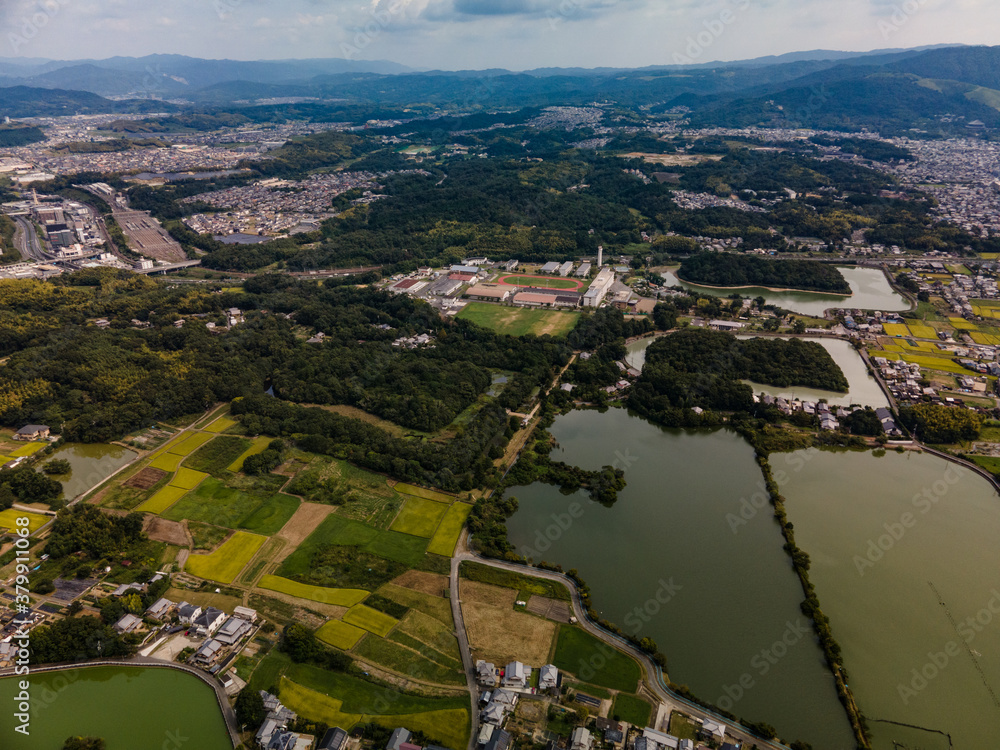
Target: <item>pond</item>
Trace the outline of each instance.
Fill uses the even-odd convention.
[[[1000,539],[1000,498],[988,480],[936,456],[908,451],[877,456],[872,453],[812,451],[812,458],[782,486],[789,518],[794,523],[798,545],[812,557],[810,576],[842,651],[852,690],[874,733],[877,750],[894,750],[892,741],[909,742],[906,747],[944,750],[949,745],[942,734],[907,730],[872,719],[900,722],[950,734],[955,748],[997,748],[1000,725],[1000,572],[996,550]]]
[[[628,485],[611,508],[593,502],[582,492],[567,496],[552,486],[540,484],[508,490],[521,501],[517,512],[508,522],[510,540],[522,554],[577,570],[591,588],[595,610],[633,636],[652,638],[667,657],[670,680],[688,685],[694,694],[744,718],[773,724],[784,738],[808,740],[818,750],[841,750],[853,746],[849,726],[808,620],[798,610],[804,594],[782,547],[784,540],[768,506],[760,522],[735,527],[728,517],[740,512],[742,501],[761,491],[762,476],[750,446],[734,432],[664,430],[618,408],[606,412],[576,411],[558,418],[550,430],[560,444],[552,458],[592,470],[611,463],[625,470]]]
[[[64,498],[69,502],[99,484],[124,466],[135,460],[139,456],[136,452],[120,446],[108,444],[65,444],[50,456],[42,460],[43,464],[55,459],[64,459],[71,463],[71,473],[67,475],[57,475],[53,477],[63,484]]]
[[[666,280],[668,286],[675,286],[713,296],[727,297],[736,292],[744,297],[755,298],[760,295],[770,304],[804,315],[822,317],[825,311],[832,308],[851,308],[897,312],[912,308],[907,300],[892,289],[884,273],[878,269],[837,266],[851,287],[852,296],[796,291],[773,291],[758,287],[722,288],[710,288],[681,281],[672,270],[661,274]]]
[[[174,669],[117,667],[85,668],[31,675],[30,682],[32,712],[29,737],[13,731],[11,711],[18,693],[17,678],[0,678],[0,701],[5,707],[2,728],[4,750],[59,750],[69,736],[91,736],[105,738],[107,750],[147,750],[190,747],[199,750],[231,750],[232,745],[213,690],[195,676]]]

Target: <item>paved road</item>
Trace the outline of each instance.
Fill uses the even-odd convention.
[[[697,718],[717,721],[729,727],[729,737],[749,746],[755,744],[763,750],[788,750],[786,746],[774,741],[765,740],[735,726],[731,720],[709,711],[671,692],[666,684],[662,670],[645,654],[626,641],[605,630],[589,619],[575,583],[565,575],[553,572],[481,557],[470,551],[468,544],[468,530],[462,536],[452,562],[452,609],[457,610],[457,574],[459,565],[464,561],[473,561],[493,567],[562,583],[571,592],[574,614],[583,628],[596,637],[639,661],[646,673],[646,684],[659,701],[664,703],[670,711],[676,710]],[[456,615],[456,625],[467,671],[471,663],[464,626]],[[474,717],[473,728],[479,724]],[[472,673],[468,672],[470,683]]]
[[[450,584],[450,599],[455,627],[464,666],[470,698],[471,714],[471,732],[468,746],[468,750],[474,750],[476,745],[479,732],[478,690],[475,680],[473,665],[459,594],[459,568],[462,558],[457,555],[451,559]],[[467,532],[463,531],[463,543]]]

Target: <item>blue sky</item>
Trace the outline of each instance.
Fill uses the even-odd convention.
[[[416,68],[464,69],[498,67],[519,70],[545,66],[622,67],[738,59],[810,49],[866,50],[943,43],[1000,44],[1000,4],[993,0],[180,0],[0,0],[0,27],[7,38],[0,40],[0,57],[45,57],[59,59],[173,53],[210,58],[259,59],[338,57],[393,60]]]

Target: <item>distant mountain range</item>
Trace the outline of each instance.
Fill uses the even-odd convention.
[[[411,107],[415,114],[432,111],[464,112],[611,101],[660,113],[681,105],[689,108],[692,122],[702,125],[779,125],[890,132],[919,128],[933,131],[960,128],[974,119],[1000,128],[1000,47],[945,46],[941,47],[859,53],[818,50],[743,61],[634,69],[540,69],[517,74],[506,70],[417,72],[391,62],[336,60],[231,61],[201,59],[171,55],[80,61],[0,60],[0,115],[22,116],[98,112],[200,111],[302,100],[324,106],[400,108]]]

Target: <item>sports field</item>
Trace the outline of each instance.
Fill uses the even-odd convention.
[[[316,632],[316,637],[320,640],[344,651],[352,649],[365,634],[366,630],[348,623],[336,620],[331,620],[319,628]]]
[[[338,589],[309,585],[272,575],[264,575],[257,586],[261,588],[271,590],[316,602],[340,606],[351,607],[358,604],[368,596],[369,592],[358,589]]]
[[[407,498],[402,509],[390,527],[391,530],[426,538],[431,538],[435,533],[442,519],[449,510],[449,506],[443,503],[412,496]]]
[[[12,509],[0,511],[0,529],[4,529],[13,533],[18,528],[17,523],[18,518],[26,517],[29,522],[28,526],[29,532],[33,533],[43,526],[52,518],[48,516]]]
[[[506,335],[519,336],[530,334],[539,335],[563,336],[573,329],[581,316],[580,312],[541,310],[508,307],[486,303],[472,302],[465,306],[457,317]]]
[[[561,277],[541,276],[513,274],[499,277],[497,283],[510,286],[541,288],[559,290],[581,291],[586,284],[585,282]]]
[[[447,557],[452,556],[465,522],[471,512],[472,507],[464,503],[456,503],[451,506],[439,525],[428,546],[427,552]]]
[[[350,609],[343,617],[343,622],[362,628],[383,638],[398,624],[398,620],[386,614],[359,603]]]
[[[237,530],[234,535],[214,552],[208,555],[190,555],[185,568],[186,572],[198,577],[223,583],[231,583],[253,557],[265,541],[266,537]]]

